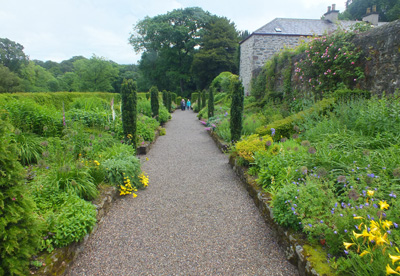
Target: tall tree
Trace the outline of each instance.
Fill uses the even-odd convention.
[[[74,62],[74,66],[75,72],[80,78],[80,91],[96,92],[113,92],[112,82],[118,75],[118,69],[110,62],[101,57],[98,57],[94,54],[89,60],[81,59]]]
[[[0,93],[9,92],[17,92],[18,90],[22,91],[19,87],[21,81],[17,74],[16,74],[12,72],[6,67],[0,64]]]
[[[163,15],[159,15],[151,18],[147,17],[136,24],[134,28],[134,32],[130,37],[130,43],[138,53],[144,51],[143,58],[147,61],[140,68],[147,73],[152,74],[153,84],[157,84],[160,89],[172,90],[176,90],[176,86],[179,86],[180,94],[184,95],[185,88],[191,80],[190,70],[194,53],[199,45],[201,33],[205,25],[210,17],[209,13],[197,7],[178,9]],[[161,68],[155,71],[154,68]]]
[[[234,24],[224,17],[213,16],[205,28],[199,52],[195,54],[191,69],[194,74],[198,87],[198,89],[203,89],[210,84],[215,77],[222,72],[227,71],[237,73],[238,69],[238,65],[235,59],[235,54],[238,49],[239,35]]]
[[[363,16],[366,14],[367,8],[372,8],[373,5],[376,5],[379,16],[379,20],[385,22],[390,22],[395,20],[400,19],[400,1],[396,0],[353,0],[351,1],[347,1],[346,4],[347,7],[345,11],[339,15],[340,19],[355,20],[362,20]]]
[[[24,47],[20,44],[10,40],[7,38],[0,38],[0,64],[4,65],[4,66],[9,68],[9,70],[13,72],[18,73],[24,63],[26,66],[28,63],[28,58],[23,51]]]

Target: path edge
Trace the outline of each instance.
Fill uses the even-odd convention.
[[[304,234],[288,229],[286,229],[276,223],[273,216],[273,210],[269,203],[271,200],[271,196],[260,188],[257,184],[254,177],[247,174],[248,168],[239,165],[236,158],[230,155],[229,160],[230,166],[239,178],[249,195],[258,209],[266,224],[271,227],[278,239],[278,243],[284,250],[285,255],[288,261],[298,268],[299,274],[302,276],[317,276],[321,275],[315,269],[313,264],[310,260],[310,250],[306,250],[305,245],[312,248],[314,247],[306,242]],[[207,130],[208,133],[222,153],[227,153],[229,150],[229,145],[219,138],[215,132],[211,130]]]

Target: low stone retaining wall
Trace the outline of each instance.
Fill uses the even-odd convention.
[[[284,228],[277,224],[274,220],[273,211],[269,204],[271,200],[270,195],[262,190],[257,184],[254,177],[247,174],[247,168],[238,165],[236,159],[230,155],[229,163],[239,178],[256,205],[265,221],[275,232],[276,236],[279,237],[279,243],[282,247],[288,260],[297,267],[301,276],[332,275],[328,273],[318,273],[315,268],[318,266],[323,266],[325,271],[329,271],[329,265],[326,260],[322,263],[320,258],[314,262],[312,256],[316,254],[324,254],[322,248],[309,245],[306,241],[305,237],[302,233],[298,233]],[[218,147],[222,152],[226,152],[229,147],[226,143],[219,138],[216,133],[210,130],[208,132],[215,142]]]

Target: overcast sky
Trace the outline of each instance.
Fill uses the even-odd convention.
[[[128,39],[133,29],[133,25],[146,16],[152,17],[179,8],[193,7],[197,6],[213,14],[226,17],[236,24],[237,30],[247,30],[251,33],[275,18],[293,18],[318,19],[327,11],[327,7],[333,4],[333,0],[200,0],[75,0],[0,0],[0,38],[7,38],[24,46],[24,51],[30,58],[44,61],[49,60],[58,62],[80,55],[90,58],[93,54],[121,64],[135,64],[140,58],[140,54],[135,53],[132,47],[128,43]],[[345,0],[341,0],[341,2],[336,4],[336,9],[343,11]]]

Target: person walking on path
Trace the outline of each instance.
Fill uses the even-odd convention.
[[[181,103],[181,110],[184,111],[185,111],[185,101],[186,100],[182,99],[180,105]]]
[[[187,101],[187,104],[186,105],[188,110],[192,109],[191,108],[191,103],[189,98]]]
[[[144,190],[140,190],[136,199],[130,196],[117,199],[92,235],[88,239],[83,250],[72,265],[66,276],[95,276],[196,275],[244,275],[299,276],[295,267],[289,263],[273,232],[263,219],[253,201],[228,163],[228,157],[221,153],[193,111],[187,114],[175,112],[165,126],[167,135],[159,137],[147,155],[140,158],[142,163],[141,167],[149,176],[149,186]]]

